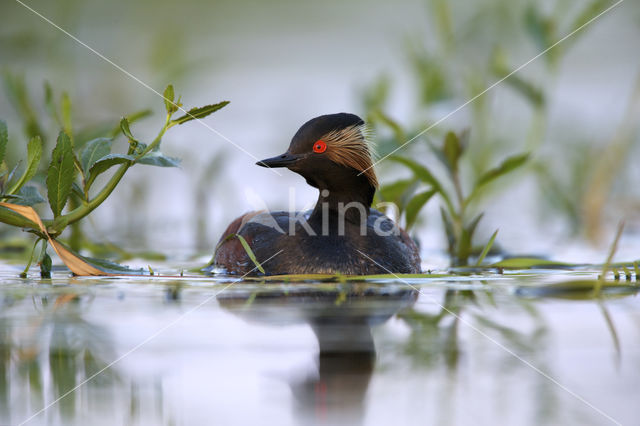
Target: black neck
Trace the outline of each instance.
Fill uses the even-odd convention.
[[[374,187],[367,183],[366,186],[362,186],[355,188],[332,190],[325,188],[320,188],[318,200],[309,220],[322,220],[323,215],[328,214],[329,216],[338,218],[343,212],[346,222],[358,225],[367,220],[375,191]]]

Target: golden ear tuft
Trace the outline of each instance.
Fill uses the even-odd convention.
[[[372,186],[378,188],[378,183],[373,166],[373,151],[368,140],[370,133],[365,124],[351,126],[343,129],[332,131],[321,138],[326,142],[328,146],[326,153],[330,160],[347,167],[350,167],[364,174]]]

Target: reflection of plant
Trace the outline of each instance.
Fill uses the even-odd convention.
[[[11,314],[0,319],[0,336],[2,343],[0,354],[0,369],[3,373],[0,382],[0,395],[9,395],[16,390],[34,398],[24,402],[23,408],[32,404],[45,405],[46,401],[41,400],[49,391],[54,399],[65,396],[55,405],[64,419],[71,419],[77,411],[77,398],[67,394],[81,382],[99,372],[90,385],[100,387],[116,386],[121,379],[116,370],[108,367],[110,362],[115,358],[113,337],[103,327],[92,323],[83,317],[83,313],[90,305],[94,296],[75,290],[59,293],[39,292],[32,295],[33,303],[24,303],[29,299],[25,297],[8,298],[9,302],[3,305],[4,312],[11,311],[29,312],[30,306],[36,307],[39,315],[29,317],[26,323],[18,323]],[[0,401],[0,410],[5,415],[15,410],[15,414],[21,414],[18,407],[3,407]]]
[[[466,265],[472,252],[472,241],[474,233],[483,213],[470,217],[469,212],[470,207],[477,199],[485,187],[499,177],[511,172],[524,164],[528,158],[528,154],[521,154],[508,157],[499,165],[483,172],[474,183],[470,192],[466,195],[462,186],[460,174],[460,161],[468,146],[468,131],[458,135],[448,132],[441,147],[431,146],[432,150],[443,165],[447,172],[448,187],[453,187],[453,192],[445,186],[442,179],[438,178],[426,167],[411,159],[398,156],[389,157],[390,160],[400,163],[410,169],[413,175],[411,179],[399,181],[384,187],[380,191],[382,198],[388,201],[396,201],[405,213],[407,229],[413,225],[421,208],[426,204],[433,195],[439,195],[445,205],[440,209],[448,243],[448,252],[454,265]],[[429,186],[428,190],[414,195],[416,184],[420,182]]]
[[[481,312],[477,312],[471,308],[475,306],[482,308],[485,304],[496,305],[490,293],[467,290],[447,290],[439,312],[432,314],[418,311],[415,307],[398,315],[407,325],[410,329],[411,333],[405,347],[405,351],[418,365],[432,367],[440,360],[444,361],[449,369],[454,370],[458,367],[458,361],[463,350],[460,346],[460,339],[458,332],[461,322],[468,325],[469,319],[462,321],[462,317],[474,319],[474,327],[481,329],[483,333],[489,332],[500,336],[503,341],[507,342],[510,348],[516,348],[520,350],[531,351],[537,347],[544,347],[543,341],[547,334],[545,326],[532,305],[523,306],[524,310],[535,320],[536,328],[530,333],[521,332],[514,328],[491,319]]]
[[[52,100],[51,90],[47,88],[47,106],[52,116],[61,128],[46,171],[40,168],[44,147],[44,135],[33,110],[29,105],[23,85],[15,84],[13,92],[21,109],[26,132],[30,137],[27,147],[27,159],[25,168],[20,177],[16,177],[20,161],[10,170],[5,163],[5,154],[8,143],[7,123],[0,121],[0,166],[4,171],[0,178],[0,222],[27,229],[38,237],[36,242],[45,241],[37,259],[46,274],[51,262],[46,253],[46,241],[52,242],[69,226],[77,223],[88,215],[109,197],[129,168],[137,164],[143,164],[164,167],[176,167],[180,160],[161,154],[160,147],[163,135],[172,127],[197,119],[203,118],[225,106],[227,101],[198,108],[194,108],[177,118],[172,117],[182,106],[179,99],[175,102],[173,86],[169,85],[164,92],[166,117],[163,125],[155,138],[150,143],[144,143],[135,138],[130,128],[130,123],[146,113],[138,114],[121,119],[119,127],[105,130],[98,137],[88,140],[73,132],[71,117],[71,103],[68,96],[63,95],[59,113]],[[53,219],[43,220],[41,226],[33,214],[27,215],[15,205],[30,206],[45,202],[38,189],[44,182]],[[111,153],[112,145],[115,138],[120,132],[128,139],[127,153]],[[99,190],[94,189],[97,178],[115,167],[115,171]]]

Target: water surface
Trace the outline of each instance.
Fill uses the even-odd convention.
[[[0,424],[126,424],[174,425],[183,424],[346,424],[524,424],[637,424],[637,402],[640,398],[640,313],[634,280],[608,290],[601,299],[587,298],[589,294],[570,282],[596,278],[596,272],[530,271],[525,273],[489,274],[444,278],[348,283],[257,283],[207,277],[195,278],[73,278],[63,271],[54,272],[53,279],[40,279],[34,270],[29,279],[18,279],[19,267],[3,263],[0,268],[0,343]]]

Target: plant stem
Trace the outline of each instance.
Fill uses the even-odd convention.
[[[68,213],[59,217],[54,220],[43,220],[44,224],[52,235],[60,234],[64,229],[68,225],[78,221],[85,217],[106,200],[116,187],[128,169],[138,160],[152,150],[158,145],[169,126],[171,115],[168,114],[164,125],[154,140],[138,155],[134,161],[121,165],[104,187],[94,198],[87,203],[80,206]]]
[[[21,278],[26,278],[27,276],[28,271],[30,268],[33,261],[36,248],[38,244],[42,239],[41,238],[37,238],[35,242],[29,257],[28,263],[23,271],[20,275]]]
[[[154,140],[145,149],[145,150],[136,157],[136,161],[141,158],[149,152],[156,148],[160,142],[163,136],[170,126],[171,114],[167,114],[164,126],[162,128]]]
[[[462,229],[464,225],[464,215],[466,207],[466,203],[463,195],[459,177],[458,173],[454,172],[452,175],[456,196],[458,203],[459,207],[459,211],[456,216],[452,217],[454,220],[454,228],[457,234],[456,236],[459,243],[462,235]]]
[[[66,226],[79,220],[85,217],[101,204],[111,194],[133,162],[122,165],[115,173],[100,192],[91,200],[87,203],[78,207],[70,212],[53,220],[43,220],[43,224],[47,227],[49,233],[56,235],[62,232]]]

